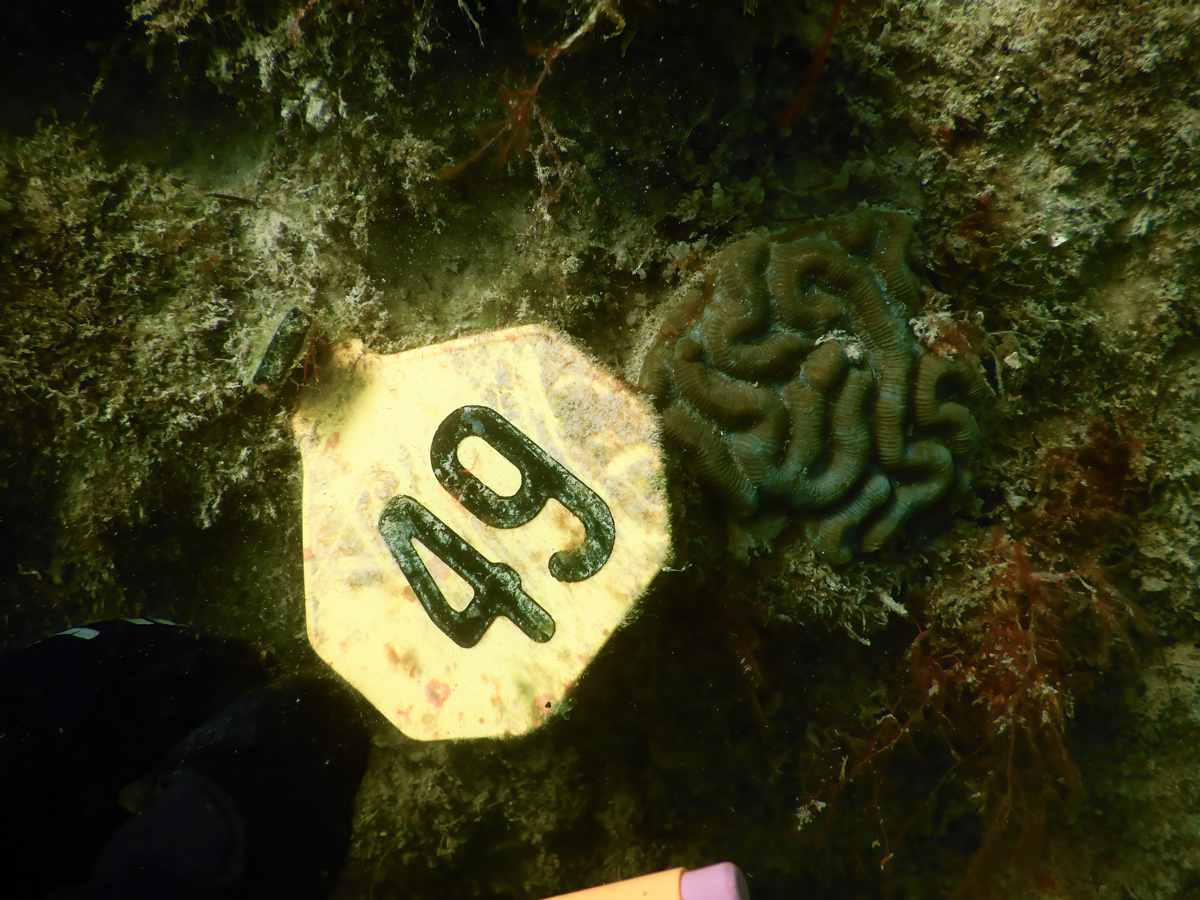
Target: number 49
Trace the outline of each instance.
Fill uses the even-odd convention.
[[[534,519],[552,497],[577,516],[586,531],[579,547],[553,553],[546,564],[550,574],[560,582],[580,582],[593,576],[606,564],[615,543],[615,524],[608,505],[595,493],[494,409],[475,405],[456,408],[441,422],[431,442],[430,461],[437,480],[470,512],[490,527],[505,529],[521,527]],[[554,636],[555,624],[549,613],[524,591],[519,574],[510,566],[487,559],[413,497],[404,495],[388,501],[378,522],[380,534],[431,620],[461,648],[474,647],[498,616],[508,618],[531,640],[544,643]],[[511,496],[498,495],[462,466],[457,448],[467,436],[480,437],[518,469],[522,486]],[[416,539],[466,581],[474,591],[471,602],[460,612],[450,605],[413,546]]]

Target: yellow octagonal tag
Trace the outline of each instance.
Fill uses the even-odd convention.
[[[303,525],[308,635],[313,648],[406,734],[419,740],[522,734],[545,720],[664,564],[669,552],[668,512],[656,424],[640,398],[547,327],[528,325],[389,356],[370,354],[356,341],[338,345],[317,386],[307,390],[293,419],[304,466]]]

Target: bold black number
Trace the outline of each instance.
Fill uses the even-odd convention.
[[[439,426],[432,440],[430,455],[433,470],[440,483],[468,510],[489,526],[508,529],[526,524],[538,515],[552,496],[579,519],[586,531],[582,544],[572,550],[555,552],[550,558],[547,568],[558,581],[577,582],[591,577],[607,562],[615,542],[615,524],[609,509],[602,499],[495,410],[481,406],[464,406],[450,413]],[[498,495],[462,466],[457,450],[462,440],[471,435],[482,438],[519,470],[522,480],[520,489],[511,496]]]
[[[511,620],[526,636],[539,643],[549,641],[556,630],[552,617],[522,589],[520,577],[510,566],[489,561],[411,496],[399,496],[389,501],[381,514],[378,527],[383,539],[431,620],[461,648],[474,647],[496,618],[502,616]],[[413,540],[418,540],[464,579],[475,591],[471,601],[461,612],[451,607],[414,547]]]

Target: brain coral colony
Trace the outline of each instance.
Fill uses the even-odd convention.
[[[677,447],[689,471],[738,517],[752,517],[776,508],[804,518],[815,553],[831,564],[844,564],[857,553],[878,550],[916,511],[945,497],[979,438],[974,410],[991,392],[976,367],[922,350],[906,324],[916,311],[919,284],[908,263],[913,228],[903,213],[865,210],[772,237],[748,237],[727,248],[713,262],[704,294],[673,309],[642,366],[641,387],[655,396],[668,440]]]

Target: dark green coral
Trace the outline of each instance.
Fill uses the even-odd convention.
[[[815,551],[830,563],[846,563],[855,553],[877,551],[918,511],[945,497],[979,438],[974,409],[991,392],[979,371],[965,363],[929,354],[914,339],[906,323],[916,312],[919,284],[909,265],[912,228],[904,214],[866,210],[769,238],[753,236],[731,246],[714,261],[703,302],[682,308],[669,317],[642,370],[642,386],[655,395],[668,440],[679,449],[690,472],[738,515],[751,516],[778,506],[804,518]]]

